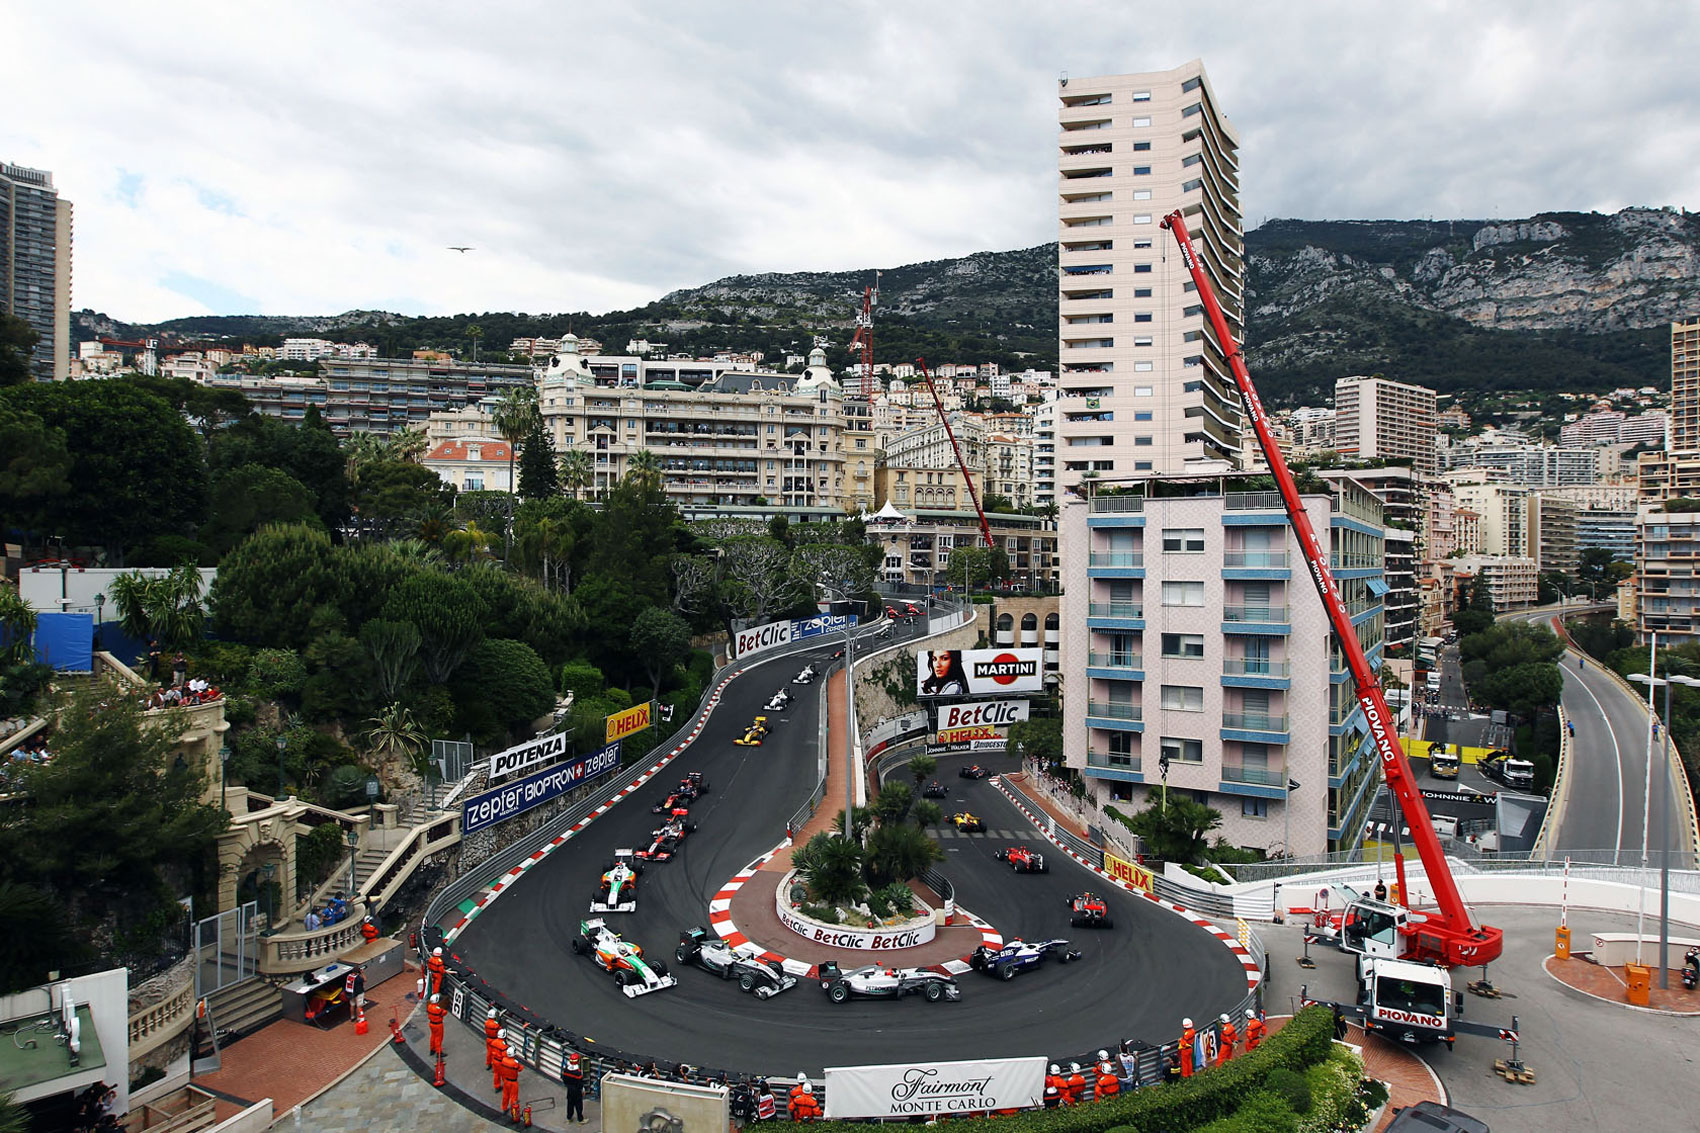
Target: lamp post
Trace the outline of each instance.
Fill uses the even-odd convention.
[[[1700,679],[1676,674],[1661,678],[1639,673],[1631,673],[1629,680],[1648,685],[1650,713],[1654,687],[1665,687],[1660,769],[1661,793],[1660,819],[1661,837],[1659,987],[1668,990],[1669,928],[1669,765],[1672,683],[1700,688]],[[1652,780],[1652,729],[1655,725],[1650,719],[1647,774],[1645,782],[1642,863],[1643,870],[1647,868],[1651,810],[1650,799]],[[1641,963],[1640,938],[1644,920],[1645,883],[1643,878],[1641,908],[1638,917],[1637,963]]]
[[[346,830],[346,839],[350,852],[350,877],[348,895],[351,903],[355,896],[355,860],[360,838],[359,829],[352,825]]]
[[[283,800],[285,787],[285,768],[284,759],[288,741],[286,736],[280,735],[275,740],[278,753],[278,784],[275,802]]]
[[[1283,800],[1283,820],[1284,824],[1283,839],[1283,850],[1285,855],[1290,862],[1293,857],[1290,844],[1290,799],[1292,792],[1300,788],[1301,783],[1288,777],[1285,782],[1285,788]]]
[[[844,821],[844,835],[847,840],[854,838],[853,815],[854,783],[854,755],[857,736],[855,695],[853,669],[854,627],[846,610],[845,643],[846,702],[849,733],[846,743],[845,770],[845,783],[846,791]],[[817,583],[817,588],[829,596],[837,594],[840,600],[849,603],[848,591],[826,582],[824,574]]]
[[[226,801],[227,766],[231,753],[228,743],[221,742],[219,753],[221,778],[221,811],[227,810]]]

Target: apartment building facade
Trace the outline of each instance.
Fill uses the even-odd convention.
[[[71,341],[70,314],[72,251],[72,204],[57,195],[51,172],[0,162],[0,312],[16,316],[29,324],[39,337],[31,356],[31,368],[37,380],[67,381],[71,377]]]
[[[508,389],[534,385],[533,370],[526,366],[406,359],[358,359],[337,357],[320,359],[317,377],[262,377],[246,375],[214,375],[208,385],[239,390],[263,414],[291,421],[304,419],[308,406],[318,406],[324,422],[340,437],[361,433],[386,434],[409,428],[426,430],[431,413],[459,410],[488,397],[498,397]]]
[[[1534,558],[1523,556],[1481,555],[1465,555],[1452,561],[1453,578],[1459,587],[1473,580],[1480,581],[1485,587],[1496,611],[1505,611],[1534,605],[1537,598],[1539,568]]]
[[[948,560],[954,548],[985,546],[977,514],[972,508],[906,508],[903,521],[867,520],[868,538],[881,542],[886,550],[881,574],[887,582],[931,588],[946,586]],[[1010,567],[1009,585],[1025,589],[1043,588],[1058,569],[1058,534],[1040,517],[1008,514],[991,514],[987,516],[994,544],[1006,553]]]
[[[1277,492],[1244,490],[1245,476],[1118,482],[1131,493],[1065,497],[1060,531],[1063,570],[1062,625],[1085,627],[1062,638],[1066,762],[1082,774],[1095,801],[1141,806],[1162,780],[1161,757],[1168,757],[1167,785],[1223,813],[1222,836],[1234,844],[1315,853],[1358,845],[1379,770],[1344,664]],[[1384,537],[1381,505],[1369,491],[1345,478],[1302,498],[1311,521],[1330,543],[1333,571],[1372,666],[1379,667],[1383,652]]]
[[[1679,321],[1671,323],[1671,408],[1669,428],[1669,451],[1677,453],[1700,453],[1700,316],[1691,321]]]
[[[1445,478],[1450,485],[1458,509],[1474,513],[1479,520],[1478,537],[1468,540],[1460,529],[1459,548],[1491,555],[1518,557],[1530,555],[1528,536],[1528,503],[1531,493],[1529,489],[1503,479],[1503,474],[1490,470],[1467,469],[1447,474]]]
[[[1634,611],[1640,641],[1646,641],[1651,633],[1658,633],[1661,643],[1678,644],[1700,640],[1700,512],[1671,512],[1653,504],[1642,508],[1635,522],[1637,573],[1634,578]]]
[[[1342,456],[1367,461],[1409,460],[1417,474],[1429,478],[1439,470],[1436,446],[1436,391],[1424,387],[1371,376],[1348,376],[1335,381],[1334,449]]]
[[[1059,81],[1059,401],[1056,442],[1059,488],[1071,489],[1093,478],[1230,470],[1242,465],[1242,418],[1232,375],[1189,275],[1160,224],[1169,212],[1180,209],[1236,341],[1244,341],[1244,241],[1239,199],[1238,137],[1222,111],[1200,60],[1168,71]]]

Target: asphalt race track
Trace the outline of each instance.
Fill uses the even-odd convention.
[[[967,972],[960,1001],[929,1004],[917,996],[833,1005],[813,980],[764,1002],[701,970],[674,964],[672,954],[681,930],[708,923],[707,902],[727,879],[784,838],[784,821],[807,796],[817,777],[818,698],[825,684],[788,685],[807,660],[820,672],[839,645],[836,637],[822,649],[761,664],[731,683],[696,742],[661,774],[533,868],[463,930],[455,951],[478,975],[513,1001],[592,1042],[648,1057],[745,1072],[819,1075],[827,1065],[1044,1054],[1059,1058],[1134,1037],[1155,1043],[1175,1036],[1183,1016],[1207,1020],[1239,1003],[1245,993],[1244,969],[1217,940],[1180,917],[1108,885],[1034,834],[1025,818],[988,782],[957,779],[955,759],[940,759],[940,776],[952,789],[941,804],[946,814],[966,807],[986,820],[988,834],[940,833],[947,858],[941,868],[956,886],[958,904],[991,922],[1007,939],[1068,937],[1087,954],[1080,963],[1044,966],[1005,982]],[[712,789],[690,809],[700,827],[670,862],[647,865],[638,887],[636,913],[607,915],[610,926],[667,964],[679,986],[627,1000],[609,975],[569,948],[604,864],[616,848],[646,846],[659,818],[648,810],[691,770],[703,770]],[[761,747],[740,747],[731,743],[781,683],[797,695]],[[1069,928],[1067,898],[1088,887],[1106,895],[1116,927],[1107,931]],[[1015,874],[992,853],[1019,840],[1046,851],[1047,874]],[[986,762],[996,772],[1010,761]]]

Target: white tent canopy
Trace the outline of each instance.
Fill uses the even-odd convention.
[[[907,522],[911,518],[900,511],[889,499],[881,510],[870,517],[870,521],[890,521]]]

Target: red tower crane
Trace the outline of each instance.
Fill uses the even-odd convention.
[[[1294,481],[1271,430],[1238,345],[1229,329],[1209,277],[1196,253],[1181,212],[1176,210],[1164,218],[1161,225],[1172,232],[1232,373],[1260,447],[1279,488],[1288,518],[1354,681],[1356,697],[1374,739],[1386,783],[1399,802],[1439,908],[1413,917],[1404,927],[1404,954],[1409,958],[1439,962],[1449,967],[1487,964],[1502,953],[1502,930],[1474,923],[1455,882],[1426,807],[1394,731],[1395,725],[1377,675],[1371,668],[1330,569],[1328,555],[1309,520]],[[1399,857],[1400,893],[1408,893],[1403,876],[1403,857]]]
[[[963,475],[969,497],[977,514],[983,539],[988,549],[995,549],[996,545],[989,528],[989,524],[974,485],[972,477],[933,380],[924,360],[919,358],[915,361],[931,394],[941,423],[946,431],[958,468]]]
[[[854,395],[865,398],[871,397],[874,391],[873,350],[872,336],[873,328],[873,309],[878,301],[878,284],[880,273],[876,272],[876,278],[874,284],[865,288],[863,307],[854,322],[855,330],[848,348],[854,353],[860,350],[861,370]]]

